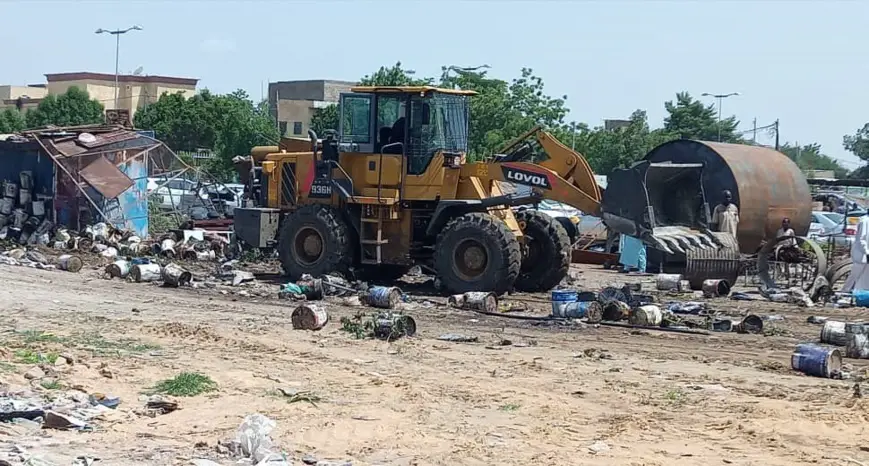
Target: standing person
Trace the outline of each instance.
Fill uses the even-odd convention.
[[[781,228],[777,230],[775,238],[790,237],[788,239],[778,242],[775,248],[775,254],[776,262],[781,261],[785,261],[782,266],[788,280],[790,280],[791,272],[791,265],[799,260],[799,251],[797,248],[797,242],[795,238],[795,233],[791,226],[789,217],[782,218]]]
[[[620,244],[620,252],[619,263],[623,265],[624,271],[636,270],[642,273],[646,272],[646,246],[642,241],[634,237],[626,235],[621,235]]]
[[[786,217],[782,219],[781,228],[778,229],[776,233],[776,238],[789,237],[796,237],[794,230],[791,228],[790,219]],[[796,247],[797,243],[795,239],[782,240],[778,245],[782,247]]]
[[[715,227],[715,231],[730,233],[735,239],[737,234],[737,228],[739,221],[739,212],[737,206],[732,203],[732,193],[728,190],[723,190],[722,195],[723,201],[714,208],[711,224]]]
[[[851,247],[852,268],[848,279],[842,289],[843,292],[849,292],[855,289],[862,290],[869,290],[869,277],[867,259],[867,254],[869,254],[869,215],[863,215],[859,220],[855,237]]]

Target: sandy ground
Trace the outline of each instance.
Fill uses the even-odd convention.
[[[192,458],[209,458],[225,465],[235,462],[218,455],[217,442],[231,437],[246,414],[263,413],[278,422],[273,440],[300,465],[303,456],[362,465],[719,465],[869,464],[866,400],[852,396],[855,380],[827,380],[800,375],[789,369],[789,354],[797,342],[816,340],[820,327],[806,323],[807,315],[866,316],[862,312],[833,309],[806,309],[780,304],[713,300],[717,308],[783,316],[769,336],[729,334],[702,336],[579,325],[542,325],[445,308],[411,305],[408,311],[417,320],[419,335],[390,343],[356,339],[339,329],[338,318],[360,310],[329,302],[332,321],[322,332],[293,331],[290,324],[291,303],[268,299],[223,295],[212,290],[182,290],[99,279],[92,269],[75,274],[0,265],[0,330],[7,361],[0,369],[0,386],[27,386],[24,374],[32,365],[17,363],[13,353],[22,350],[67,352],[76,356],[77,364],[61,368],[56,376],[63,386],[120,396],[122,405],[91,432],[0,430],[0,458],[16,445],[60,464],[71,464],[76,456],[99,457],[104,465],[191,464]],[[219,384],[219,392],[179,399],[182,410],[154,417],[139,415],[144,390],[185,370],[207,374]],[[591,289],[626,276],[585,267],[579,283]],[[275,394],[281,387],[308,391],[322,398],[318,403],[294,402]],[[63,341],[28,341],[20,337],[25,330],[55,332]],[[479,343],[453,343],[436,339],[446,331],[479,337]],[[512,340],[512,346],[497,346],[502,339]],[[865,369],[858,361],[854,374]]]

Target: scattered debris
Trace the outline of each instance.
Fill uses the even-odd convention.
[[[683,280],[683,275],[679,274],[667,274],[661,273],[656,276],[656,289],[660,291],[674,291],[681,292],[690,291],[690,288],[684,286],[688,282]]]
[[[74,255],[66,254],[58,257],[58,266],[61,270],[68,271],[73,273],[77,273],[81,270],[83,266],[83,262],[80,257]]]
[[[829,378],[840,377],[842,369],[842,359],[841,352],[835,348],[825,347],[812,344],[799,344],[796,348],[791,358],[791,365],[793,369],[804,373],[811,376]]]
[[[362,298],[364,303],[370,306],[385,309],[393,309],[401,302],[402,292],[398,287],[372,286]]]
[[[730,293],[731,287],[727,280],[721,279],[709,279],[702,282],[702,291],[705,298],[710,298],[726,296]]]
[[[192,279],[192,274],[185,269],[173,263],[168,263],[162,270],[162,277],[165,286],[172,287],[176,287],[189,285]]]
[[[499,305],[497,297],[494,293],[484,292],[469,292],[463,294],[453,295],[448,298],[448,305],[456,308],[470,310],[475,310],[492,313],[497,312]]]
[[[329,317],[327,311],[314,304],[301,304],[293,312],[291,316],[292,325],[294,329],[309,330],[318,330],[322,328],[327,324]]]
[[[740,323],[734,326],[735,331],[739,333],[747,333],[758,334],[763,332],[763,319],[757,316],[752,314],[748,314],[742,319]]]
[[[274,452],[274,446],[270,435],[276,426],[276,422],[267,417],[260,414],[247,415],[237,430],[234,442],[240,447],[240,451],[243,456],[252,460],[256,465],[290,465],[282,454]]]
[[[640,306],[630,310],[629,321],[633,325],[657,327],[662,323],[663,315],[660,308],[655,305],[646,305],[644,306]]]
[[[397,339],[403,336],[411,336],[415,335],[417,329],[415,320],[411,317],[402,313],[387,313],[376,313],[367,315],[363,313],[357,313],[353,318],[342,317],[340,321],[342,325],[342,330],[352,334],[358,339],[369,338],[376,338],[388,340],[392,340]]]
[[[159,415],[171,413],[179,409],[179,404],[176,402],[167,400],[158,395],[152,395],[146,402],[145,409],[151,411]]]
[[[473,343],[478,341],[478,337],[474,336],[470,336],[459,334],[455,334],[449,333],[438,336],[438,340],[445,341],[454,342]]]
[[[159,264],[153,263],[143,263],[141,264],[134,264],[131,269],[130,275],[135,282],[152,282],[160,280],[162,277],[162,269]]]

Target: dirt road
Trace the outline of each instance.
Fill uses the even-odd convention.
[[[852,396],[855,380],[826,380],[799,375],[789,370],[789,354],[795,343],[815,339],[819,328],[805,323],[806,316],[824,311],[767,303],[737,303],[758,313],[785,316],[772,336],[727,334],[700,336],[585,326],[540,325],[437,307],[417,306],[408,311],[418,321],[418,336],[389,343],[356,339],[339,329],[338,318],[359,310],[331,303],[332,322],[321,332],[292,331],[287,302],[219,294],[211,290],[181,290],[103,280],[93,270],[74,274],[0,265],[3,350],[0,383],[11,388],[30,387],[23,374],[34,366],[21,361],[21,354],[53,352],[75,356],[76,364],[58,369],[56,385],[31,388],[49,394],[72,387],[87,393],[99,392],[121,397],[121,405],[89,433],[48,429],[25,432],[0,430],[0,458],[15,445],[59,464],[71,464],[75,457],[99,457],[104,465],[191,464],[192,458],[209,458],[221,464],[235,464],[218,453],[217,442],[231,437],[246,414],[261,413],[277,421],[273,440],[299,464],[303,456],[362,465],[717,465],[869,464],[865,443],[868,402]],[[144,391],[182,372],[197,372],[213,378],[220,390],[180,400],[181,410],[154,417],[140,415]],[[289,402],[280,389],[314,393],[319,402]],[[477,336],[479,343],[451,343],[436,338],[446,332]],[[590,283],[621,279],[606,272],[586,270],[582,280]],[[734,301],[718,300],[716,305],[733,306]]]

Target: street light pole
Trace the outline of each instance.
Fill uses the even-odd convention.
[[[105,33],[113,35],[116,37],[116,54],[115,80],[114,109],[118,109],[119,105],[118,98],[119,100],[119,49],[120,37],[121,35],[133,30],[140,31],[144,29],[137,25],[126,29],[106,30],[101,28],[95,31],[96,34],[101,34]]]
[[[718,131],[718,142],[721,142],[721,127],[722,107],[723,99],[728,97],[741,95],[737,92],[726,94],[716,94],[704,93],[700,96],[707,96],[716,98],[718,101],[718,119],[717,123]]]

